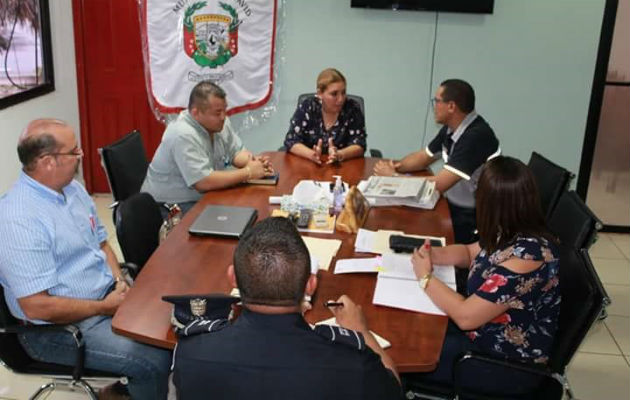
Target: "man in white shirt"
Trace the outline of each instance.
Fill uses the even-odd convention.
[[[225,92],[217,85],[209,81],[202,81],[195,86],[190,95],[188,108],[180,113],[176,120],[170,123],[165,131],[161,142],[148,169],[141,191],[150,193],[157,202],[178,203],[184,212],[191,208],[201,197],[207,191],[233,186],[251,179],[256,179],[273,174],[272,166],[267,157],[254,157],[251,152],[244,148],[241,140],[234,132],[226,113],[227,105]]]

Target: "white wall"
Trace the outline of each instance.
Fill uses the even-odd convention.
[[[274,149],[281,145],[299,93],[314,91],[316,75],[325,67],[334,66],[343,71],[348,79],[348,91],[365,97],[369,147],[381,148],[387,157],[399,157],[427,143],[437,129],[429,114],[426,135],[423,139],[428,100],[434,88],[443,79],[457,77],[470,81],[477,93],[477,109],[494,127],[505,153],[527,160],[532,150],[537,150],[574,172],[578,171],[599,36],[605,0],[496,0],[493,15],[439,14],[434,80],[430,83],[431,53],[436,13],[351,9],[348,1],[330,0],[305,1],[285,0],[284,5],[283,49],[278,55],[285,60],[279,67],[277,111],[264,123],[242,133],[245,144],[254,151]],[[18,174],[19,166],[15,148],[18,135],[28,121],[34,117],[51,116],[65,119],[78,130],[79,126],[71,0],[50,1],[56,92],[0,111],[4,147],[0,151],[0,193],[5,191]],[[244,114],[233,117],[236,126],[244,119]]]
[[[18,137],[28,122],[34,118],[45,117],[53,117],[63,119],[74,127],[78,137],[79,133],[79,118],[73,28],[71,0],[55,0],[49,2],[51,25],[51,36],[53,52],[55,84],[55,91],[40,97],[0,110],[0,130],[3,144],[0,148],[0,193],[5,192],[16,179],[21,168],[16,149]]]
[[[578,171],[605,0],[496,0],[493,15],[439,13],[433,90],[444,79],[456,77],[470,81],[477,93],[477,109],[495,129],[504,152],[527,161],[532,150],[537,150],[574,172]],[[285,1],[285,48],[280,54],[286,61],[281,67],[277,83],[281,90],[277,112],[265,123],[242,134],[246,146],[257,151],[276,148],[281,145],[299,93],[314,91],[316,75],[327,66],[337,66],[348,78],[348,92],[365,96],[368,146],[382,149],[386,157],[400,157],[426,143],[437,130],[429,114],[426,139],[423,135],[429,98],[432,41],[435,24],[435,13],[402,11],[351,9],[348,1],[331,0],[301,1]]]

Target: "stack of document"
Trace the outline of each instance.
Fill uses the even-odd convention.
[[[381,269],[378,274],[373,300],[374,304],[431,314],[446,315],[441,309],[437,307],[420,286],[414,272],[411,262],[411,255],[389,253],[383,255]],[[433,279],[438,279],[456,291],[455,271],[453,266],[443,266],[435,265],[433,271]]]
[[[440,241],[443,247],[446,243],[444,237],[438,237],[415,235],[408,235],[401,231],[385,230],[372,231],[360,228],[357,234],[355,241],[355,252],[363,252],[381,254],[390,253],[394,252],[389,248],[389,239],[391,235],[402,235],[416,238],[434,240]]]
[[[372,176],[366,181],[362,181],[358,184],[358,188],[367,199],[372,206],[406,206],[418,208],[433,209],[439,198],[439,193],[435,188],[435,182],[419,177],[394,177]]]

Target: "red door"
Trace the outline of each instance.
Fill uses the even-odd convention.
[[[97,149],[113,142],[134,129],[140,130],[150,160],[160,141],[164,126],[156,120],[149,106],[145,85],[137,2],[133,0],[73,0],[73,8],[79,104],[81,127],[81,141],[85,154],[83,170],[88,192],[109,192],[110,190],[98,156]]]

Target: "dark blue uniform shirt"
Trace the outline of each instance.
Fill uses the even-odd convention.
[[[403,398],[401,389],[390,370],[384,367],[379,356],[364,345],[360,351],[356,345],[334,342],[313,331],[300,314],[261,314],[244,310],[236,322],[217,331],[181,338],[176,348],[174,364],[174,382],[177,388],[178,398],[182,400],[199,399],[393,399]]]

